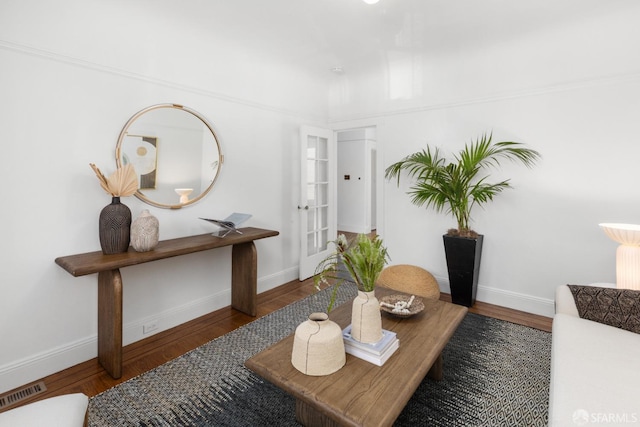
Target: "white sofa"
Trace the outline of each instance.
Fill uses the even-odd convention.
[[[558,287],[556,294],[556,306],[552,329],[552,347],[549,413],[549,426],[562,427],[588,425],[640,425],[640,334],[588,320],[580,318],[571,292],[568,285]],[[593,284],[593,286],[616,287],[609,284]]]
[[[19,407],[0,414],[0,427],[81,427],[85,424],[85,420],[88,404],[88,397],[81,393],[73,393],[49,398]]]

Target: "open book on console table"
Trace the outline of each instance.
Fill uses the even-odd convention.
[[[233,231],[237,233],[242,234],[237,228],[253,216],[251,214],[239,213],[233,213],[223,220],[204,218],[199,218],[201,219],[215,224],[222,229],[218,232],[213,233],[214,236],[225,237],[228,233]]]

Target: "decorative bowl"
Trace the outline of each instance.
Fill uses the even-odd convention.
[[[398,294],[399,295],[394,295],[384,296],[380,298],[380,310],[381,310],[397,317],[407,318],[419,313],[424,310],[424,304],[421,298],[419,297]],[[403,306],[401,303],[408,303],[412,297],[414,298],[410,306],[405,308],[404,310],[398,310],[394,308]]]

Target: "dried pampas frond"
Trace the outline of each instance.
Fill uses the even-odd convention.
[[[118,168],[108,179],[108,183],[112,194],[122,197],[133,195],[138,190],[138,180],[133,165],[128,164],[122,168]]]
[[[133,165],[129,164],[121,168],[119,168],[107,179],[96,166],[95,164],[90,163],[91,168],[93,169],[97,176],[103,189],[114,197],[124,197],[132,195],[138,190],[138,178],[135,172]]]
[[[108,182],[105,176],[104,176],[96,165],[90,162],[90,166],[94,171],[96,175],[100,182],[101,187],[108,193],[110,193]]]

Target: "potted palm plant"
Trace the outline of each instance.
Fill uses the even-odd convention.
[[[453,157],[453,161],[447,161],[438,148],[427,147],[389,166],[385,171],[385,177],[389,179],[396,178],[399,186],[401,173],[405,172],[414,182],[407,193],[411,196],[411,202],[416,205],[432,208],[437,212],[445,211],[453,216],[457,223],[457,228],[448,230],[443,237],[452,298],[452,302],[470,307],[474,304],[476,295],[483,237],[470,228],[472,208],[487,203],[504,190],[511,187],[509,179],[494,183],[488,183],[489,175],[484,173],[489,167],[499,167],[502,159],[519,162],[528,167],[532,167],[540,157],[539,153],[517,142],[492,142],[492,134],[485,135],[468,144]]]

